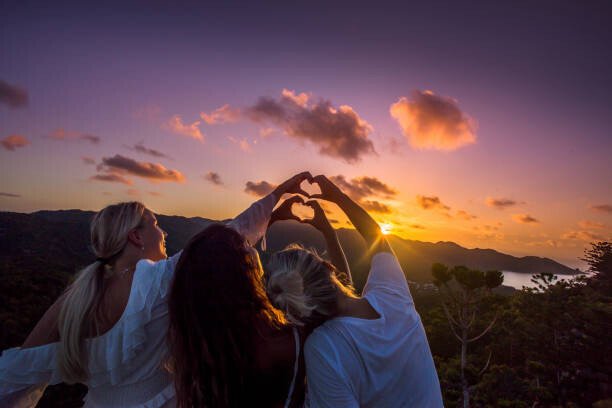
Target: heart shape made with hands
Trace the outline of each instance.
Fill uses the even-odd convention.
[[[300,187],[303,191],[307,193],[309,198],[310,196],[317,194],[321,194],[321,190],[318,184],[318,183],[313,181],[312,184],[309,180],[305,180],[301,183]]]
[[[298,202],[292,204],[291,210],[292,214],[298,218],[302,221],[311,220],[314,218],[314,209],[311,207]]]

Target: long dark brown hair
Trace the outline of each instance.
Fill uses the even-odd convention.
[[[267,298],[262,280],[263,272],[258,260],[239,233],[221,224],[214,224],[192,238],[183,251],[177,265],[168,303],[170,322],[168,337],[170,353],[169,368],[174,373],[177,404],[178,408],[205,407],[227,407],[242,406],[247,402],[244,390],[248,379],[254,371],[254,336],[262,325],[281,329],[286,323],[281,312],[273,307]]]

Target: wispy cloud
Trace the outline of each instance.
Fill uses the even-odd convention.
[[[0,143],[5,149],[10,151],[14,151],[19,148],[22,148],[30,144],[29,140],[23,135],[13,134],[15,135],[10,135],[1,140]]]
[[[540,221],[528,214],[515,214],[511,216],[513,217],[512,218],[515,222],[523,224],[535,224],[540,223]]]
[[[139,162],[133,159],[117,154],[115,156],[102,158],[102,163],[98,166],[98,170],[104,173],[117,175],[130,176],[137,176],[154,182],[158,181],[165,182],[184,182],[185,178],[183,174],[177,170],[167,168],[161,164],[148,162]]]
[[[365,210],[383,214],[388,214],[392,212],[392,209],[388,206],[375,200],[365,200],[360,202],[360,203]]]
[[[211,171],[209,172],[203,176],[205,180],[206,180],[215,185],[220,186],[224,185],[224,184],[219,174],[215,172]]]
[[[485,202],[487,206],[499,209],[504,209],[518,204],[518,202],[512,199],[506,198],[501,198],[487,197],[485,201]]]
[[[417,205],[423,209],[428,210],[434,210],[434,209],[446,211],[450,210],[449,206],[441,202],[440,198],[437,196],[427,196],[417,195],[416,198]]]
[[[20,198],[21,196],[21,195],[10,193],[4,192],[0,192],[0,197],[15,198]]]
[[[171,159],[171,157],[164,153],[160,151],[150,148],[144,146],[143,141],[137,143],[133,146],[124,145],[127,149],[154,157],[159,158],[164,158]]]
[[[91,157],[87,156],[82,156],[84,157],[81,157],[82,162],[87,165],[95,165],[96,163],[95,159]]]
[[[604,237],[598,234],[588,231],[578,230],[580,231],[570,231],[565,233],[560,237],[563,239],[574,240],[578,240],[587,242],[604,240]]]
[[[608,204],[601,204],[597,205],[591,205],[590,208],[591,209],[597,212],[612,214],[612,205]]]
[[[458,210],[456,213],[456,217],[468,221],[473,220],[478,218],[477,216],[470,213],[464,210]]]
[[[203,121],[209,125],[221,124],[235,122],[239,120],[241,116],[240,110],[232,107],[228,104],[226,104],[209,113],[203,112],[200,113],[200,116]]]
[[[349,105],[342,105],[337,108],[333,107],[330,101],[320,100],[312,103],[307,94],[300,94],[284,89],[279,99],[268,97],[261,97],[256,104],[246,109],[243,114],[252,121],[262,124],[271,124],[279,127],[289,136],[298,140],[310,142],[317,146],[321,154],[341,159],[349,163],[359,162],[363,156],[376,153],[373,144],[369,137],[373,129],[371,125],[364,120]]]
[[[455,99],[438,95],[430,91],[416,91],[412,93],[411,98],[402,97],[395,103],[390,106],[390,114],[398,122],[409,142],[416,149],[454,150],[476,142],[476,126],[475,121],[462,112]]]
[[[132,185],[132,181],[121,175],[116,173],[103,173],[101,174],[97,174],[93,176],[90,177],[90,180],[120,183],[128,185]]]
[[[579,227],[583,229],[602,229],[606,226],[602,223],[588,220],[583,220],[578,222]]]
[[[199,127],[201,121],[195,121],[191,124],[187,124],[183,123],[181,115],[174,115],[162,126],[171,132],[179,135],[186,136],[192,138],[201,142],[204,140],[204,136],[201,131]]]
[[[251,146],[248,141],[246,137],[245,137],[241,139],[234,138],[236,137],[229,136],[228,138],[231,142],[239,147],[242,151],[246,152],[250,152],[251,150]]]
[[[245,186],[244,191],[249,194],[261,197],[265,196],[273,191],[277,186],[266,181],[262,181],[256,182],[248,181]]]
[[[12,108],[19,108],[24,107],[28,105],[28,93],[23,89],[17,86],[8,83],[0,79],[0,103],[3,103]]]
[[[398,192],[392,187],[375,177],[365,176],[353,178],[349,181],[341,174],[336,176],[331,176],[330,180],[336,184],[343,191],[367,210],[383,214],[393,213],[393,209],[388,205],[380,201],[381,198],[385,199],[394,197]]]
[[[51,133],[49,137],[54,140],[60,141],[69,140],[82,140],[87,141],[93,144],[99,144],[101,140],[100,137],[91,134],[78,132],[74,131],[68,131],[63,128],[58,128]]]

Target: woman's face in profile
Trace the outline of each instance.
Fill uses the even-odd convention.
[[[141,231],[142,232],[144,251],[144,258],[154,261],[158,261],[167,258],[165,237],[167,236],[167,233],[159,227],[155,214],[147,209],[143,216]]]

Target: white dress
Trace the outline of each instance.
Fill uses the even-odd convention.
[[[89,378],[85,384],[89,388],[85,399],[85,407],[132,407],[155,408],[175,406],[175,394],[172,379],[162,366],[167,356],[166,336],[169,321],[167,299],[174,270],[181,252],[170,258],[157,262],[142,260],[137,263],[128,302],[122,315],[115,325],[103,335],[87,340]],[[25,349],[19,347],[5,350],[0,357],[0,406],[23,407],[34,407],[42,395],[46,386],[61,383],[62,379],[57,368],[57,342]],[[256,243],[265,233],[276,198],[271,194],[252,205],[227,225],[239,231],[251,244]]]

